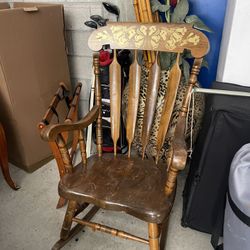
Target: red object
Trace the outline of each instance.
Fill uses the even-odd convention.
[[[108,66],[112,61],[112,59],[110,57],[110,53],[108,51],[102,50],[101,49],[99,56],[100,62],[100,66]]]
[[[172,7],[176,7],[177,3],[177,0],[170,0],[170,4]]]

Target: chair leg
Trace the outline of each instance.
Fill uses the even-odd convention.
[[[68,238],[70,231],[72,223],[72,219],[74,216],[77,210],[76,208],[77,206],[77,202],[72,200],[70,200],[68,204],[67,210],[65,215],[63,225],[61,231],[60,238],[64,240],[66,240]]]
[[[155,223],[148,223],[149,242],[149,244],[150,250],[158,250],[160,249],[159,242],[159,226]]]
[[[59,198],[56,208],[57,209],[62,208],[65,204],[66,206],[67,200],[62,197],[59,197]]]
[[[167,219],[166,222],[163,223],[161,228],[160,245],[160,249],[163,250],[165,249],[167,238],[168,227],[169,223],[169,219]]]
[[[18,190],[19,188],[12,179],[10,175],[8,163],[8,158],[7,145],[6,138],[5,134],[4,129],[1,123],[0,124],[0,167],[2,171],[4,178],[10,187],[15,190]]]

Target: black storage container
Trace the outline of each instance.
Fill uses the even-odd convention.
[[[193,228],[203,232],[212,233],[216,230],[222,234],[223,228],[223,217],[226,197],[226,193],[228,186],[228,177],[231,162],[236,152],[245,144],[250,142],[250,97],[242,97],[219,95],[207,95],[206,102],[206,111],[201,131],[198,138],[191,162],[189,172],[184,191],[182,223],[183,226]],[[245,91],[250,92],[250,88],[226,83],[215,82],[211,88],[239,91]]]

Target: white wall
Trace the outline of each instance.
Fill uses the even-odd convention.
[[[80,100],[80,106],[81,116],[88,111],[88,101],[90,90],[91,75],[92,53],[88,48],[87,41],[92,29],[85,26],[83,22],[90,20],[89,16],[96,14],[100,15],[111,20],[115,20],[115,16],[107,12],[103,7],[101,3],[106,0],[36,0],[15,0],[17,1],[9,0],[0,0],[0,2],[37,2],[59,3],[64,5],[64,6],[66,37],[66,43],[68,50],[68,57],[72,84],[75,85],[79,81],[83,83],[83,87]],[[134,20],[133,0],[120,1],[118,0],[107,0],[108,2],[116,4],[120,9],[120,21],[130,21]]]
[[[250,86],[250,30],[249,26],[250,18],[250,0],[228,0],[228,4],[226,13],[220,54],[217,75],[217,81],[232,83],[246,86]]]

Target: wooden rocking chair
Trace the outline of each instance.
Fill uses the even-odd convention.
[[[46,140],[57,144],[62,157],[67,174],[63,176],[59,184],[59,194],[69,201],[59,240],[53,249],[59,249],[78,231],[80,226],[85,226],[120,237],[137,241],[148,244],[151,250],[160,249],[159,237],[163,237],[164,228],[167,224],[169,215],[174,202],[177,173],[184,168],[186,163],[187,151],[184,137],[188,105],[193,87],[197,81],[197,76],[200,70],[202,59],[209,49],[209,44],[205,35],[186,24],[167,24],[159,23],[155,24],[123,23],[108,23],[108,25],[93,32],[89,39],[89,47],[95,51],[99,51],[103,45],[109,44],[114,51],[114,58],[110,68],[110,80],[111,132],[114,145],[114,154],[102,154],[101,93],[99,63],[98,53],[94,55],[93,61],[95,76],[95,105],[85,118],[75,123],[64,123],[56,125],[47,126],[41,130],[41,137]],[[188,87],[179,116],[171,149],[172,154],[168,163],[162,162],[160,158],[152,159],[146,159],[145,152],[150,136],[151,128],[156,106],[157,93],[160,79],[160,67],[158,61],[158,51],[172,52],[177,53],[177,60],[170,72],[168,87],[157,137],[157,147],[158,155],[162,147],[169,125],[181,74],[179,67],[179,57],[185,48],[190,50],[194,58]],[[80,209],[79,203],[85,207],[89,204],[94,204],[94,213],[100,208],[105,209],[125,212],[148,223],[148,229],[149,239],[144,239],[119,230],[88,221],[94,214],[89,212],[82,220],[78,216]],[[116,49],[125,49],[134,50],[134,61],[130,68],[128,107],[126,123],[126,133],[129,149],[128,155],[119,155],[116,151],[116,145],[119,137],[121,108],[121,74],[120,67],[116,57]],[[155,60],[151,66],[148,81],[148,86],[143,121],[143,128],[141,142],[143,146],[143,157],[131,156],[131,148],[135,132],[139,99],[141,68],[137,59],[137,50],[155,51]],[[66,131],[77,131],[82,161],[78,166],[73,167],[62,134]],[[85,146],[83,129],[87,127],[96,120],[96,132],[97,154],[87,159]],[[71,229],[72,222],[78,223],[77,228]]]

